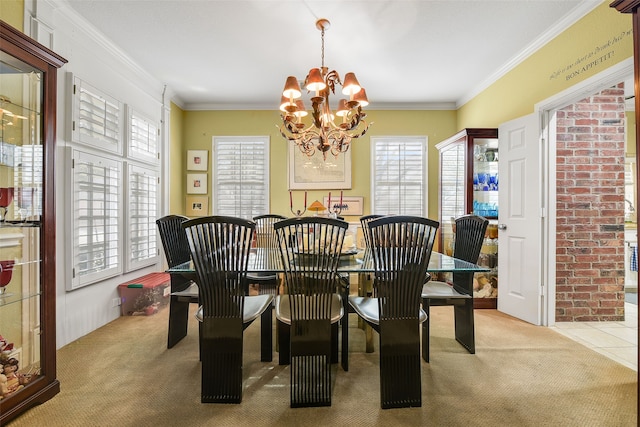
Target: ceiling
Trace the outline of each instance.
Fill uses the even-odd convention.
[[[498,1],[476,0],[230,0],[59,0],[60,6],[70,6],[139,65],[166,86],[171,99],[185,109],[270,109],[278,107],[286,76],[293,75],[303,81],[310,68],[321,66],[321,32],[314,26],[317,18],[329,18],[332,26],[325,32],[325,65],[343,76],[347,72],[355,72],[362,86],[366,88],[372,109],[453,108],[463,104],[520,59],[562,29],[594,8],[602,0],[508,0]]]

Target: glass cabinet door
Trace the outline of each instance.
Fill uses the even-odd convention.
[[[17,392],[42,375],[40,347],[40,299],[41,293],[40,272],[41,266],[40,245],[43,169],[43,149],[41,108],[42,104],[42,72],[4,52],[0,53],[0,360],[7,382],[0,385],[4,399]]]
[[[491,219],[497,219],[498,215],[498,191],[499,187],[498,164],[498,139],[473,138],[473,213]]]

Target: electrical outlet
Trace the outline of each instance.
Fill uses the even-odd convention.
[[[121,305],[121,301],[120,298],[113,298],[112,303],[112,307],[117,307]]]

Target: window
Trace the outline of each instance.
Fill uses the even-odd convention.
[[[72,99],[73,105],[72,140],[76,142],[81,143],[114,153],[122,154],[122,134],[123,110],[121,102],[103,93],[77,77],[73,77]]]
[[[264,136],[256,137],[213,137],[213,174],[212,181],[214,214],[219,215],[226,215],[250,219],[254,216],[269,213],[269,137]]]
[[[122,187],[121,162],[74,150],[70,162],[72,166],[71,175],[71,189],[73,202],[72,211],[72,223],[70,228],[73,232],[72,241],[72,280],[68,281],[68,289],[72,290],[121,273],[122,269],[119,253],[121,249],[119,242],[121,199],[119,195]]]
[[[159,260],[159,251],[157,239],[157,227],[155,222],[158,216],[159,175],[157,171],[134,165],[129,165],[127,183],[128,187],[127,196],[127,207],[128,247],[127,270],[129,271],[155,263]]]
[[[426,137],[371,137],[372,149],[372,212],[385,215],[390,214],[395,214],[427,216],[427,156],[426,151],[427,141]]]
[[[128,114],[128,157],[156,164],[159,162],[159,126],[152,121],[140,115],[128,106],[127,110]]]

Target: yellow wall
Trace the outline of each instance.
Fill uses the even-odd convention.
[[[636,126],[635,111],[625,111],[626,123],[626,129],[625,152],[626,157],[635,157],[636,153]]]
[[[23,26],[24,6],[24,0],[0,0],[0,19],[19,30],[24,32]]]
[[[175,104],[171,102],[170,125],[170,132],[169,151],[168,155],[170,160],[169,173],[169,213],[178,214],[184,214],[184,206],[185,206],[183,194],[186,183],[186,177],[183,171],[186,164],[186,152],[183,148],[184,118],[185,112]]]
[[[607,5],[611,2],[606,1],[536,52],[499,80],[458,110],[458,128],[473,127],[496,127],[504,122],[532,113],[535,104],[556,94],[620,62],[633,56],[632,22],[630,14],[622,14]]]
[[[189,149],[207,150],[211,153],[212,136],[268,135],[270,139],[270,200],[271,212],[290,216],[287,171],[287,144],[276,126],[282,121],[274,103],[274,111],[186,111],[184,115],[183,154]],[[424,135],[428,136],[429,154],[429,183],[435,183],[438,179],[438,153],[434,145],[456,132],[455,124],[456,116],[455,111],[368,111],[367,120],[373,124],[366,135],[352,142],[352,189],[344,191],[344,196],[364,196],[364,214],[369,213],[370,179],[370,136],[407,135]],[[429,217],[437,218],[437,193],[435,188],[429,192]],[[315,200],[321,200],[332,189],[308,191],[308,205]],[[302,191],[296,196],[301,202],[303,198]],[[209,198],[211,201],[211,189],[209,188]],[[353,221],[358,218],[346,218]],[[212,169],[209,165],[209,175]]]

